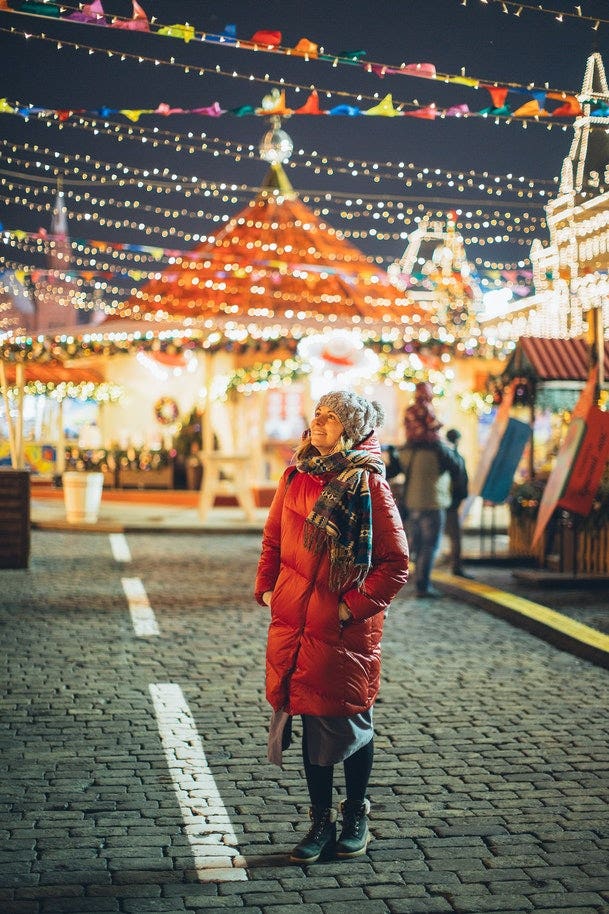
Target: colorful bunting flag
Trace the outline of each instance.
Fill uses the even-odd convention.
[[[112,28],[127,30],[148,32],[150,29],[149,22],[145,12],[136,0],[132,0],[132,18],[126,21],[122,20],[114,20],[111,25]]]

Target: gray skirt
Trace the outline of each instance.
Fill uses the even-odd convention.
[[[308,754],[310,763],[321,766],[331,766],[341,762],[353,755],[373,738],[373,708],[351,717],[322,717],[307,715],[302,715],[303,726],[306,730]],[[284,711],[273,712],[270,724],[267,755],[268,761],[281,767],[283,763],[283,751],[289,747],[291,740],[291,716]]]

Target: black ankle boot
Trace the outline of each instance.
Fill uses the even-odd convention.
[[[313,806],[309,810],[309,816],[311,820],[311,826],[307,834],[296,846],[290,854],[290,860],[299,863],[315,863],[325,851],[333,850],[336,840],[336,824],[337,814],[334,809]]]
[[[362,804],[352,802],[347,799],[340,802],[340,807],[343,817],[343,825],[336,849],[336,854],[338,858],[346,859],[364,855],[371,837],[368,828],[368,814],[370,810],[370,803],[366,798]]]

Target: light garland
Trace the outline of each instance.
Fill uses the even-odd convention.
[[[57,336],[0,334],[0,358],[10,362],[45,362],[51,360],[62,362],[78,357],[110,356],[121,354],[134,354],[141,350],[148,350],[175,353],[203,351],[212,352],[227,350],[237,355],[248,353],[295,349],[298,341],[310,332],[319,333],[318,327],[310,326],[303,320],[293,320],[297,315],[286,315],[284,320],[269,324],[247,319],[227,321],[221,332],[216,321],[206,320],[198,327],[155,329],[155,321],[134,330],[91,330],[78,336],[67,334]],[[481,357],[495,357],[512,349],[512,343],[500,340],[490,341],[482,334],[476,338],[455,341],[432,335],[429,330],[420,330],[408,325],[404,327],[390,326],[381,332],[369,329],[363,321],[360,330],[362,341],[385,354],[410,354],[422,351],[432,351],[444,358],[451,353],[459,355],[475,353]],[[333,321],[326,321],[325,326],[331,325]]]
[[[551,195],[544,189],[533,191],[511,183],[503,184],[501,176],[495,176],[493,180],[496,186],[486,184],[479,178],[463,172],[455,173],[447,170],[445,178],[431,177],[442,173],[442,169],[426,167],[418,170],[413,177],[404,177],[404,171],[398,172],[397,177],[381,173],[380,176],[389,180],[397,179],[408,188],[421,184],[427,189],[440,188],[448,188],[454,192],[465,193],[482,191],[491,196],[504,197],[515,194],[521,199],[534,200],[538,197],[542,198],[537,205],[541,206],[546,198],[551,200]],[[128,177],[97,181],[80,178],[76,180],[66,177],[66,173],[55,167],[53,177],[60,177],[64,185],[85,188],[100,184],[121,187],[130,187],[135,186],[140,190],[148,193],[167,194],[179,193],[188,199],[193,196],[218,196],[220,193],[207,193],[203,186],[197,186],[198,178],[192,177],[181,180],[177,175],[172,175],[172,182]],[[25,180],[40,182],[49,182],[49,177],[14,171],[10,169],[2,168],[0,173],[17,182]],[[230,202],[236,202],[240,199],[248,199],[256,189],[252,189],[248,194],[233,194]],[[65,191],[67,196],[79,200],[77,190]],[[536,183],[532,180],[521,177],[520,182],[527,181],[530,189]],[[225,184],[221,191],[222,195],[228,199]],[[352,174],[351,164],[355,164],[352,159],[349,164],[347,173]],[[417,169],[415,165],[401,166],[406,169]],[[374,163],[372,167],[375,172],[378,167],[378,163]],[[89,196],[88,192],[83,192],[82,197]],[[7,164],[14,158],[7,158]],[[549,184],[557,182],[538,182]],[[30,167],[29,161],[24,167]],[[334,157],[335,162],[341,157]],[[332,190],[327,194],[332,197]]]
[[[92,400],[98,404],[119,402],[123,395],[123,388],[111,382],[56,382],[36,380],[25,382],[23,390],[26,395],[39,396],[45,396],[60,402],[66,399],[75,399],[81,401]],[[18,387],[12,386],[7,389],[7,393],[12,400],[16,400],[19,395]]]
[[[307,63],[320,61],[330,62],[333,68],[340,66],[361,67],[368,73],[380,77],[395,75],[427,79],[476,88],[493,82],[487,79],[466,76],[463,68],[460,74],[439,73],[433,65],[417,63],[409,64],[402,62],[398,65],[366,60],[366,51],[343,52],[338,54],[325,53],[325,49],[303,37],[294,48],[281,45],[281,32],[258,32],[249,40],[237,37],[233,32],[220,34],[199,30],[188,24],[159,24],[153,16],[150,22],[144,16],[145,26],[136,31],[149,37],[159,36],[181,40],[186,43],[193,41],[206,43],[225,49],[269,53],[275,56],[296,57]],[[540,4],[535,6],[515,0],[491,0],[491,3],[500,4],[504,13],[508,13],[512,9],[518,18],[524,9],[551,15],[559,22],[569,18],[592,22],[594,31],[609,20],[600,17],[583,14],[581,6],[574,6],[574,13],[545,8]],[[59,47],[68,46],[107,53],[111,57],[133,57],[140,63],[147,61],[159,65],[179,66],[173,57],[169,60],[131,55],[49,38],[47,40],[58,42]],[[217,66],[213,72],[188,64],[183,64],[185,72],[198,71],[201,76],[208,71],[250,81],[261,78],[230,71],[223,71]],[[133,20],[126,17],[112,16],[111,26],[129,30],[133,26]],[[527,84],[513,81],[504,83],[511,88],[533,90],[540,88],[531,83]],[[81,8],[65,4],[59,6],[51,4],[62,12],[71,9],[78,13]],[[107,23],[88,21],[88,25],[105,28]],[[565,95],[576,93],[554,88],[553,93]],[[24,37],[47,38],[44,34],[38,36],[23,32]],[[62,17],[59,22],[72,24],[69,17]],[[8,11],[29,14],[27,9]],[[467,6],[467,0],[458,0],[462,6]],[[294,85],[280,79],[281,85]],[[267,73],[263,81],[270,79]],[[298,89],[307,88],[298,84]],[[488,0],[481,0],[485,5]]]
[[[466,104],[442,109],[433,102],[421,108],[416,100],[409,102],[403,101],[394,103],[390,94],[379,102],[379,92],[370,97],[358,92],[357,100],[375,101],[382,110],[369,109],[352,112],[339,110],[328,113],[347,114],[354,113],[368,115],[390,116],[395,118],[412,116],[435,120],[450,117],[457,119],[481,118],[486,119],[491,118],[496,125],[520,123],[525,130],[529,124],[543,123],[549,131],[556,125],[565,130],[567,125],[547,122],[553,116],[544,111],[538,106],[530,110],[524,107],[514,112],[492,107],[481,111],[471,112]],[[89,54],[100,53],[115,56],[120,60],[129,59],[137,60],[138,63],[151,62],[158,66],[162,64],[181,68],[187,73],[193,69],[192,65],[178,64],[173,57],[170,61],[163,61],[158,58],[151,58],[126,52],[111,52],[106,49],[64,41],[57,42],[59,50],[64,46],[79,50],[87,50]],[[294,88],[296,92],[304,88],[308,91],[312,88],[293,83],[282,78],[272,81],[268,73],[263,78],[251,74],[241,74],[236,71],[229,73],[217,66],[213,71],[202,67],[195,67],[201,77],[212,72],[216,75],[244,79],[251,82],[275,83],[283,88]],[[12,29],[8,30],[0,28],[0,33],[20,34],[24,38],[45,41],[56,41],[43,34],[37,35]],[[319,89],[328,97],[335,95],[342,97],[353,98],[356,94],[340,90]],[[574,94],[569,94],[562,90],[549,91],[543,90],[548,97],[554,97],[558,99],[575,98]],[[244,106],[248,109],[244,113],[268,116],[269,111],[260,111],[250,106]],[[476,88],[484,86],[477,80],[461,78],[461,82]],[[133,111],[134,119],[144,112]],[[506,92],[514,85],[505,83]],[[403,107],[411,107],[413,111],[403,111]],[[572,112],[568,116],[571,121],[574,116]],[[523,87],[517,86],[517,92]],[[498,86],[497,81],[491,85]],[[31,113],[35,114],[34,108]]]
[[[372,179],[373,183],[378,183],[382,180],[397,181],[411,188],[415,182],[423,183],[429,188],[436,186],[447,186],[459,193],[483,190],[488,194],[502,197],[507,193],[514,194],[520,199],[535,199],[534,180],[523,177],[489,175],[481,181],[476,174],[472,174],[464,170],[452,170],[447,173],[446,182],[434,177],[438,169],[417,166],[412,163],[395,163],[396,171],[383,171],[379,169],[393,166],[393,162],[381,163],[323,155],[316,150],[306,151],[300,148],[284,166],[291,169],[304,168],[311,170],[317,175],[331,176],[338,174],[356,178],[364,176]],[[208,136],[203,132],[198,138],[194,133],[182,134],[158,129],[139,126],[118,124],[105,120],[103,124],[80,116],[60,123],[41,114],[36,123],[59,130],[75,129],[98,135],[114,137],[120,142],[135,142],[149,145],[153,148],[169,148],[173,151],[191,155],[203,153],[214,157],[229,156],[236,163],[246,160],[259,160],[259,152],[255,146]],[[542,189],[536,192],[540,198],[549,197],[549,192]],[[407,171],[417,170],[416,180],[408,176]],[[187,177],[186,182],[190,183],[192,179]],[[504,178],[509,183],[502,185]],[[522,186],[526,181],[528,188]],[[492,178],[491,183],[484,183]]]
[[[66,216],[73,222],[94,222],[102,226],[117,230],[129,228],[149,236],[159,236],[164,239],[174,235],[186,241],[205,242],[214,240],[214,236],[197,233],[190,233],[176,228],[172,231],[148,223],[108,218],[98,213],[84,213],[74,210],[66,210]],[[375,229],[364,229],[360,231],[344,227],[334,230],[339,237],[356,239],[371,237],[377,240],[405,240],[409,234],[403,228],[398,232],[383,233]],[[52,213],[54,209],[54,202],[50,201],[44,204],[34,203],[26,196],[7,197],[0,198],[7,205],[17,205],[30,211],[41,213]],[[439,219],[454,211],[462,216],[463,210],[459,207],[456,211],[451,200],[445,203],[439,198],[414,197],[419,201],[415,208],[419,213],[424,214],[428,212],[427,204],[442,204],[446,207],[436,214]],[[545,228],[545,219],[526,212],[516,219],[516,224],[526,218],[528,223],[520,227],[519,231],[526,235],[536,231],[535,227],[537,223],[541,229]],[[479,209],[475,211],[465,210],[465,219],[481,218],[493,225],[501,225],[496,219],[502,214],[495,210],[491,213]],[[406,210],[406,215],[403,219],[397,214],[395,218],[405,226],[418,223],[421,217],[407,218],[415,212],[414,207]],[[371,262],[382,264],[386,259],[379,255],[361,255]],[[477,228],[474,223],[457,221],[461,229]],[[343,216],[341,211],[336,216],[348,222],[355,217],[349,211]],[[327,207],[320,209],[315,206],[313,213],[324,218]],[[217,215],[213,218],[217,225],[220,221],[227,225],[230,219],[226,220]],[[519,205],[510,203],[508,208],[512,209]],[[478,225],[478,228],[486,228],[490,226]],[[467,203],[475,206],[475,200]],[[392,218],[388,215],[387,222]]]
[[[258,362],[250,367],[237,369],[226,381],[226,395],[237,392],[246,396],[261,390],[280,388],[287,384],[298,382],[312,373],[312,369],[305,359],[298,358],[276,359],[270,362]],[[424,380],[433,383],[435,395],[440,397],[446,394],[446,384],[454,377],[447,358],[442,371],[427,367],[417,358],[404,359],[392,360],[383,357],[378,368],[369,375],[369,380],[387,384],[405,390],[413,391],[417,383]]]
[[[102,175],[98,183],[113,183],[123,180],[135,183],[175,187],[177,181],[193,193],[202,193],[208,197],[207,190],[218,190],[223,193],[227,191],[248,195],[259,192],[259,188],[242,184],[209,181],[199,176],[179,174],[168,168],[140,168],[122,163],[109,163],[96,159],[89,154],[71,154],[28,143],[20,144],[0,138],[0,146],[11,150],[13,155],[7,154],[3,160],[7,163],[15,162],[29,168],[33,163],[14,154],[19,151],[62,160],[64,164],[79,163],[77,171],[94,184],[97,178],[90,170],[114,172],[109,179]],[[512,181],[517,183],[512,186],[521,189],[526,185],[530,189],[540,186],[550,189],[558,186],[558,176],[550,179],[533,178],[522,175],[516,176],[511,173],[499,174],[486,171],[480,172],[473,169],[445,168],[421,166],[411,162],[384,162],[350,159],[345,157],[324,155],[323,162],[348,162],[351,168],[356,165],[360,168],[371,166],[375,170],[381,167],[394,167],[399,169],[398,177],[403,177],[406,171],[420,172],[423,181],[430,175],[444,175],[447,180],[460,181],[490,181],[503,186]],[[58,168],[56,162],[49,165],[38,160],[34,166],[53,171],[53,175],[64,177],[66,171]],[[306,151],[297,149],[295,154],[318,160],[321,155],[317,150]],[[332,197],[349,197],[349,192],[332,191]],[[225,141],[212,137],[212,142],[220,144]]]
[[[367,219],[386,222],[390,225],[398,222],[405,226],[414,222],[403,212],[404,206],[398,206],[390,201],[381,201],[376,204],[368,203],[361,209],[355,209],[356,201],[347,200],[341,209],[329,206],[311,208],[314,214],[321,218],[332,214],[341,219],[349,221]],[[230,215],[203,211],[189,212],[183,209],[161,210],[142,204],[137,201],[95,197],[85,200],[68,192],[64,194],[64,198],[73,198],[78,203],[82,202],[98,207],[116,207],[120,209],[136,210],[166,218],[189,217],[223,225],[227,224],[231,219]],[[537,230],[537,225],[545,229],[545,218],[527,212],[517,217],[507,230],[513,233],[520,232],[527,234]],[[473,223],[457,220],[461,230],[508,226],[505,217],[499,220],[497,211],[493,214],[484,214],[482,223]],[[9,191],[22,190],[25,194],[33,193],[35,197],[40,195],[39,190],[51,196],[56,190],[49,184],[40,189],[33,188],[29,185],[19,182],[8,181],[0,176],[0,187],[5,186]],[[84,214],[64,208],[68,218],[76,219]],[[447,200],[445,210],[440,213],[441,217],[453,212],[451,200]],[[236,197],[229,202],[237,203]],[[527,225],[521,224],[526,217]],[[206,236],[199,236],[204,241]],[[425,206],[420,203],[420,208]],[[508,209],[507,218],[510,214]]]
[[[598,31],[600,26],[609,24],[609,19],[602,16],[587,14],[583,12],[581,5],[574,5],[572,10],[560,10],[549,7],[545,7],[541,4],[532,4],[515,0],[480,0],[485,5],[490,4],[500,6],[503,13],[507,15],[511,14],[519,19],[523,11],[536,13],[550,16],[556,21],[560,23],[567,21],[575,21],[589,23],[593,31]],[[461,6],[467,6],[467,0],[457,0]]]

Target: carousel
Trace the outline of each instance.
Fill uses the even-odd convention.
[[[96,423],[106,452],[173,454],[185,426],[196,416],[197,437],[190,439],[187,459],[202,466],[201,516],[212,507],[218,493],[230,488],[248,516],[252,515],[255,492],[274,487],[307,423],[314,400],[328,388],[349,386],[383,401],[388,417],[387,442],[402,441],[401,416],[417,380],[430,379],[440,395],[451,376],[451,346],[443,331],[433,300],[415,300],[378,266],[300,201],[282,166],[289,155],[290,139],[276,122],[260,143],[260,155],[270,168],[257,196],[208,242],[172,258],[172,263],[150,278],[127,300],[107,308],[101,324],[25,337],[10,333],[3,339],[0,357],[5,365],[15,364],[19,385],[32,366],[59,364],[67,368],[94,371],[123,393],[120,399],[106,404]],[[15,466],[23,465],[18,433],[9,442]],[[5,372],[1,385],[6,399],[10,384]]]

